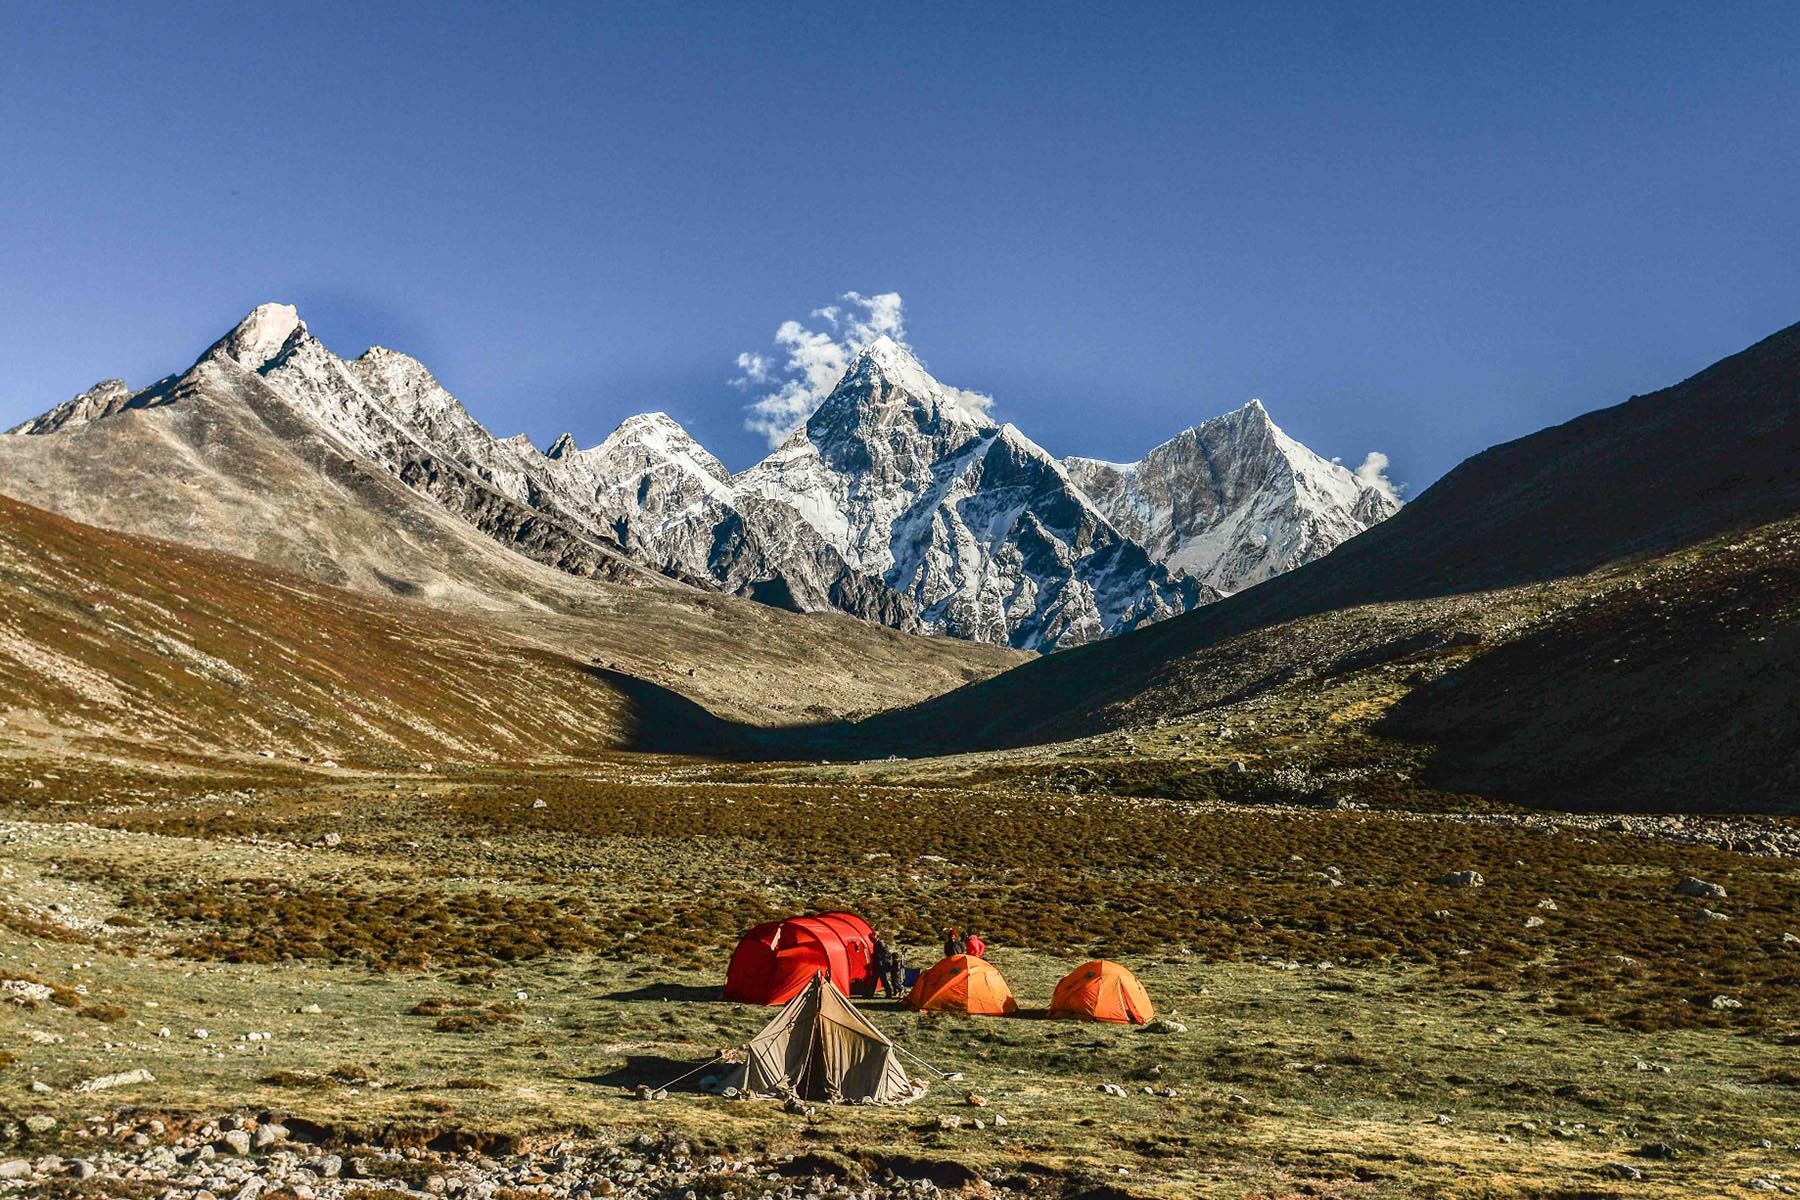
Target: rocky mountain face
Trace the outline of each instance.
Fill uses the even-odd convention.
[[[1258,400],[1236,411],[1208,420],[1159,445],[1134,464],[1118,464],[1073,456],[1062,461],[1069,474],[1121,533],[1139,542],[1158,560],[1228,595],[1318,558],[1397,511],[1401,505],[1391,492],[1365,483],[1342,465],[1324,459],[1280,431]]]
[[[510,549],[572,574],[618,577],[634,564],[676,579],[799,611],[835,610],[897,628],[1044,651],[1089,642],[1176,615],[1318,556],[1393,511],[1393,503],[1280,433],[1258,404],[1187,431],[1132,465],[1052,457],[1013,426],[990,420],[978,399],[934,380],[905,348],[884,337],[864,348],[811,419],[768,458],[736,476],[664,413],[637,415],[586,451],[565,435],[542,453],[524,437],[495,438],[416,359],[378,346],[348,361],[326,349],[289,305],[263,305],[211,348],[190,371],[138,392],[108,381],[12,432],[39,436],[84,427],[206,387],[275,401],[351,461],[372,464]]]
[[[858,754],[957,752],[1055,740],[1201,712],[1296,680],[1392,661],[1472,660],[1395,712],[1394,728],[1447,740],[1465,759],[1453,786],[1489,787],[1500,774],[1501,744],[1513,780],[1585,780],[1593,762],[1641,758],[1655,767],[1614,772],[1614,779],[1653,776],[1684,745],[1683,779],[1751,764],[1765,782],[1731,785],[1766,794],[1772,780],[1789,787],[1795,746],[1791,716],[1751,718],[1792,697],[1769,682],[1792,670],[1794,526],[1800,522],[1800,330],[1797,323],[1675,385],[1474,454],[1393,516],[1323,558],[1195,612],[1118,639],[1033,661],[994,679],[868,723]],[[1713,538],[1720,566],[1702,569],[1687,561],[1688,550]],[[1500,613],[1470,646],[1474,616],[1490,609]],[[1551,628],[1544,609],[1561,594],[1570,605]],[[1249,663],[1215,687],[1221,661]],[[1733,753],[1709,754],[1727,729]],[[1652,708],[1669,716],[1647,734]],[[1556,731],[1535,742],[1526,730]]]
[[[1089,641],[1181,612],[1215,596],[1191,580],[1174,575],[1108,522],[1054,459],[1011,425],[995,424],[961,394],[931,379],[908,352],[884,336],[859,353],[838,385],[801,429],[771,455],[735,480],[738,495],[783,506],[855,568],[880,580],[916,608],[925,627],[955,636],[1032,648],[1054,648]]]

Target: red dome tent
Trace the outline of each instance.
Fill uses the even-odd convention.
[[[824,970],[837,990],[847,996],[873,987],[873,930],[865,920],[851,913],[833,912],[766,923],[745,933],[730,960],[724,994],[725,999],[765,1005],[782,1005],[801,992],[816,972]]]

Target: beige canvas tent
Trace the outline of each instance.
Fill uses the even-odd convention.
[[[893,1043],[870,1023],[833,985],[822,970],[750,1041],[739,1087],[746,1093],[834,1103],[906,1103],[924,1093],[908,1079]]]

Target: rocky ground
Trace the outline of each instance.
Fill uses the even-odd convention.
[[[941,1186],[933,1177],[907,1178],[889,1167],[868,1171],[854,1165],[823,1173],[817,1157],[755,1158],[697,1151],[684,1140],[642,1133],[610,1140],[563,1140],[532,1151],[482,1153],[440,1148],[318,1144],[317,1127],[297,1120],[295,1128],[265,1113],[261,1119],[236,1115],[184,1126],[154,1117],[93,1116],[68,1134],[66,1152],[0,1159],[0,1195],[149,1195],[186,1200],[319,1200],[453,1197],[476,1200],[525,1195],[578,1200],[609,1196],[627,1200],[697,1200],[701,1197],[752,1196],[778,1200],[902,1200],[939,1193]],[[49,1136],[57,1128],[50,1117],[26,1118],[30,1133]],[[1019,1194],[1011,1185],[982,1181],[985,1195]]]

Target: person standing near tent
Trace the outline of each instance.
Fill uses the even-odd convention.
[[[943,957],[948,958],[964,953],[965,945],[957,930],[952,927],[946,929],[943,947],[944,952]]]
[[[906,961],[903,948],[897,945],[890,949],[886,985],[887,993],[890,998],[901,998],[905,990]]]
[[[965,945],[967,955],[978,958],[983,957],[987,947],[984,939],[982,939],[978,933],[972,932],[967,937]]]
[[[886,992],[890,999],[895,995],[891,985],[891,970],[892,952],[887,942],[879,933],[874,933],[872,941],[871,966],[873,974],[873,981],[870,988],[871,998],[875,994],[878,987]]]

